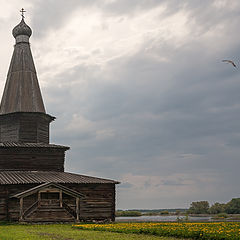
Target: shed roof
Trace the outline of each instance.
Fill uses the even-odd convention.
[[[69,149],[69,147],[67,146],[53,144],[41,143],[31,143],[15,142],[0,142],[0,148],[11,148],[13,147],[20,148],[18,147],[23,148],[58,148]]]
[[[37,184],[53,182],[54,183],[67,183],[88,184],[118,184],[119,182],[113,180],[101,178],[94,177],[83,175],[65,172],[42,171],[0,171],[0,185],[17,184],[28,184],[39,183]]]

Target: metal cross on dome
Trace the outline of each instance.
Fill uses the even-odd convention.
[[[20,10],[22,18],[24,18],[24,13],[27,12],[23,9],[25,8],[23,8]]]

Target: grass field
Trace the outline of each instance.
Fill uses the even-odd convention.
[[[73,225],[65,224],[39,225],[24,225],[13,224],[9,225],[0,225],[0,240],[44,240],[48,239],[57,240],[177,240],[173,238],[141,235],[137,234],[132,234],[118,233],[86,230],[80,230],[71,226]]]

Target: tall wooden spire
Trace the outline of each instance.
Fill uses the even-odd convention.
[[[50,124],[55,118],[45,113],[45,110],[39,86],[36,72],[30,48],[29,41],[32,31],[30,27],[24,22],[24,9],[21,9],[22,19],[20,23],[13,29],[12,33],[16,41],[12,58],[10,65],[5,87],[0,108],[0,170],[10,171],[12,170],[23,171],[63,171],[64,167],[65,151],[70,147],[49,144],[49,134]]]
[[[12,33],[16,41],[13,54],[8,73],[5,87],[0,107],[0,114],[4,114],[18,112],[38,112],[45,113],[45,109],[41,94],[33,59],[30,48],[29,39],[32,33],[31,29],[25,22],[23,16],[21,22],[13,29]]]
[[[24,11],[22,8],[22,21],[13,29],[12,33],[16,41],[13,54],[10,65],[0,107],[0,142],[35,143],[49,143],[49,123],[55,118],[45,113],[45,109],[41,94],[33,59],[30,48],[29,39],[32,33],[31,28],[24,22]]]

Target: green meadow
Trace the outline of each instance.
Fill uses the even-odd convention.
[[[136,240],[134,239],[141,240],[176,240],[175,238],[161,237],[144,235],[136,234],[129,234],[121,233],[107,232],[87,230],[81,230],[73,227],[69,224],[60,224],[38,225],[32,225],[10,224],[0,225],[0,240],[45,240],[49,239],[54,240]]]

